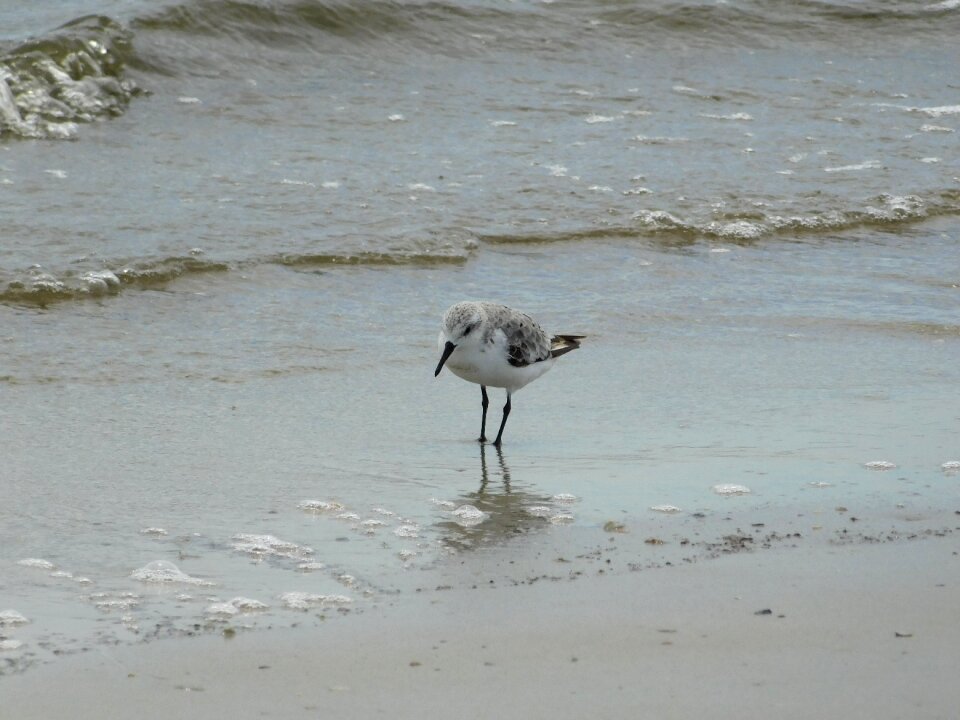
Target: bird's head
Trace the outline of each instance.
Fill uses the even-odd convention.
[[[484,319],[482,308],[477,302],[460,302],[450,307],[444,315],[438,345],[441,351],[441,357],[435,372],[435,376],[439,375],[445,363],[456,348],[469,344],[477,344],[480,340],[480,329]]]

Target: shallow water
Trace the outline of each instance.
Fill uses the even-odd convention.
[[[69,8],[111,16],[51,32],[51,8],[20,12],[2,62],[21,124],[3,121],[0,173],[5,229],[0,249],[0,497],[0,605],[31,620],[0,631],[23,645],[0,653],[8,670],[88,646],[236,626],[285,625],[408,596],[462,562],[469,571],[523,546],[533,555],[574,557],[608,541],[607,523],[622,524],[639,562],[679,561],[684,536],[704,546],[753,523],[829,543],[855,518],[871,531],[947,525],[958,501],[957,432],[960,173],[956,161],[956,9],[944,4],[639,4],[372,4],[361,14],[342,4],[117,3]],[[466,298],[497,299],[531,313],[548,331],[587,333],[585,346],[515,398],[502,454],[476,444],[480,393],[447,373],[433,379],[439,318],[449,303]],[[57,39],[43,51],[77,73],[76,40],[114,43],[89,77],[117,79],[76,86],[36,70],[28,35]],[[173,563],[187,581],[145,582],[130,575],[156,561]],[[717,493],[723,485],[743,485],[750,493]],[[46,559],[53,570],[18,563]]]

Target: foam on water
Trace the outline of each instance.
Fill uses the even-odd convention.
[[[398,527],[394,530],[394,534],[398,537],[405,538],[416,538],[420,537],[418,526],[413,524],[405,524]]]
[[[832,173],[876,169],[881,168],[882,166],[881,162],[876,160],[868,160],[860,163],[848,165],[822,168],[825,172]]]
[[[578,501],[580,499],[578,497],[572,494],[568,493],[559,493],[552,496],[551,499],[554,502],[564,504],[572,504]]]
[[[253,599],[242,597],[236,597],[228,601],[214,603],[205,608],[204,613],[205,615],[223,618],[228,618],[241,613],[246,613],[263,611],[269,608],[267,604]]]
[[[321,500],[306,500],[299,503],[298,506],[301,510],[318,514],[341,512],[345,510],[345,506],[338,502]]]
[[[318,607],[342,607],[350,604],[354,601],[347,596],[339,595],[328,595],[296,591],[282,593],[278,598],[283,606],[290,609],[306,611]]]
[[[455,521],[462,526],[469,527],[477,525],[481,523],[489,517],[488,513],[484,512],[472,505],[465,504],[458,507],[452,511]]]
[[[310,572],[319,571],[325,569],[326,565],[324,563],[316,562],[306,562],[298,564],[297,569],[303,572]]]
[[[942,471],[951,472],[960,471],[960,461],[955,460],[953,461],[948,461],[942,464],[941,467]]]
[[[149,563],[144,566],[133,571],[130,577],[141,582],[149,583],[174,584],[187,584],[203,586],[214,586],[213,582],[190,576],[182,571],[174,563],[164,560],[157,560]]]
[[[681,512],[681,508],[674,505],[664,504],[649,507],[651,511],[668,514],[675,514]]]
[[[21,560],[17,561],[17,565],[36,569],[47,570],[54,570],[56,566],[48,560],[36,558],[26,558]]]
[[[234,550],[259,558],[270,556],[292,559],[302,559],[308,557],[314,553],[313,548],[282,540],[272,535],[266,534],[265,535],[240,533],[232,536],[232,546]]]
[[[126,592],[122,593],[103,592],[92,594],[88,597],[97,609],[109,613],[115,611],[125,612],[138,606],[142,600],[141,596],[135,593]]]
[[[873,461],[870,461],[863,464],[865,468],[878,471],[885,471],[894,469],[898,466],[892,462],[884,460],[877,460]]]
[[[30,622],[26,617],[17,611],[9,608],[8,610],[0,611],[0,627],[24,625]]]
[[[719,484],[712,487],[713,492],[720,495],[743,495],[752,493],[751,489],[743,485],[737,484]]]
[[[149,528],[144,528],[139,531],[141,535],[158,536],[165,536],[169,533],[165,529],[157,527],[147,527]]]

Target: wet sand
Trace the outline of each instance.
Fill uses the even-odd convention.
[[[516,583],[504,582],[501,569],[509,564],[517,578],[533,567],[522,551],[491,566],[465,562],[449,572],[474,574],[476,587],[456,583],[388,601],[349,617],[331,617],[322,627],[161,641],[146,645],[97,649],[0,680],[2,718],[227,718],[406,717],[699,718],[953,718],[960,703],[960,688],[955,681],[960,644],[960,537],[953,531],[888,542],[781,546],[637,572],[625,569],[626,552],[612,551],[575,579]]]

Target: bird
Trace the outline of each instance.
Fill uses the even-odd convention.
[[[482,417],[479,442],[486,442],[486,420],[488,404],[487,387],[505,388],[506,396],[500,427],[493,445],[500,448],[506,422],[511,410],[511,398],[513,394],[548,371],[558,357],[578,348],[585,335],[562,334],[551,337],[528,315],[500,304],[482,301],[463,301],[452,305],[444,314],[438,341],[441,356],[435,371],[436,378],[445,366],[460,378],[481,385]]]

